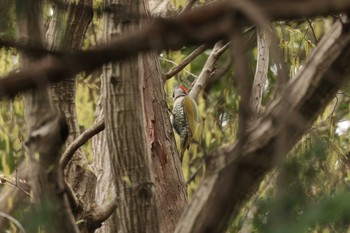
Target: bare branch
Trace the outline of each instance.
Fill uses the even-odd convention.
[[[201,45],[189,54],[181,63],[174,67],[166,73],[164,75],[164,80],[167,80],[171,78],[177,74],[182,70],[198,56],[204,52],[209,46],[207,45]]]
[[[85,131],[68,146],[66,150],[62,156],[60,163],[61,168],[64,169],[71,159],[76,151],[83,145],[91,138],[100,132],[104,130],[105,126],[104,120],[101,120]]]
[[[0,174],[0,184],[6,184],[13,188],[14,188],[19,190],[25,194],[29,197],[31,197],[29,193],[25,189],[29,190],[29,185],[25,183],[20,181],[16,178],[15,181],[15,183],[10,180],[10,179],[6,177],[2,174]],[[21,187],[17,184],[20,183],[27,185],[25,186],[27,187],[23,188]]]

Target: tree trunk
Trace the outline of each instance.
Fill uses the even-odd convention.
[[[28,148],[28,152],[31,172],[29,182],[31,186],[32,199],[35,204],[35,208],[39,215],[44,215],[44,211],[49,215],[51,221],[39,223],[38,227],[43,228],[52,232],[76,232],[78,231],[67,200],[66,195],[62,193],[64,189],[63,176],[59,166],[59,160],[62,147],[67,137],[68,131],[65,120],[52,111],[47,88],[44,86],[37,90],[31,90],[24,95],[25,114],[25,118],[27,126],[27,139],[26,144]],[[39,46],[43,44],[43,35],[41,17],[41,1],[31,0],[18,3],[17,16],[17,27],[20,40],[27,41],[29,44]],[[21,67],[26,70],[31,66],[31,62],[42,58],[40,56],[34,56],[30,54],[21,54]],[[39,83],[39,86],[44,85]]]
[[[80,0],[77,2],[68,1],[65,9],[54,9],[54,14],[51,21],[46,35],[47,39],[48,47],[53,50],[64,50],[68,51],[80,49],[86,31],[92,19],[92,0]],[[67,181],[71,186],[79,200],[79,203],[84,203],[85,207],[79,206],[80,207],[72,206],[76,219],[84,219],[86,215],[85,211],[89,211],[93,206],[95,197],[96,177],[92,170],[82,149],[78,149],[65,170],[65,176]],[[51,84],[50,94],[51,100],[55,108],[66,118],[69,129],[69,136],[66,144],[70,145],[80,134],[79,126],[77,121],[76,106],[76,79],[73,77],[66,77],[62,82]],[[85,226],[86,221],[79,225],[82,231]]]
[[[159,227],[151,169],[150,153],[147,147],[147,143],[142,84],[143,68],[141,56],[137,56],[119,64],[110,64],[105,66],[103,72],[103,109],[105,117],[105,122],[108,148],[111,162],[110,166],[113,174],[117,198],[118,196],[117,221],[116,223],[118,232],[159,232]],[[116,35],[123,33],[139,25],[142,6],[142,1],[128,1],[106,0],[104,5],[111,6],[118,6],[121,11],[121,18],[108,14],[105,27],[107,40],[112,39]]]
[[[160,227],[160,232],[173,232],[180,217],[184,209],[187,205],[187,187],[185,183],[182,171],[181,164],[178,153],[169,116],[168,108],[164,91],[164,84],[162,79],[162,75],[158,58],[156,53],[143,54],[143,60],[145,73],[144,96],[146,121],[149,145],[151,149],[152,161],[152,169],[155,176],[155,185],[157,196],[157,202]]]
[[[164,92],[162,76],[158,56],[156,53],[149,53],[142,56],[144,80],[143,91],[144,110],[147,128],[148,142],[147,146],[151,149],[152,168],[155,178],[155,186],[156,190],[160,232],[172,232],[175,228],[177,222],[187,203],[186,185],[185,185],[180,162],[177,155],[177,151],[169,118],[169,114]],[[114,192],[114,186],[111,181],[114,180],[113,175],[108,167],[110,163],[108,156],[108,151],[106,141],[106,134],[103,132],[93,139],[93,150],[94,159],[98,173],[97,199],[96,202],[101,204],[110,197],[111,193]],[[104,223],[102,227],[97,232],[117,232],[116,215]],[[148,14],[147,5],[144,5],[144,14]],[[103,118],[102,113],[100,111],[98,119]]]

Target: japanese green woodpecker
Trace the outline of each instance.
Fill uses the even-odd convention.
[[[182,86],[174,88],[174,95],[173,93],[174,101],[172,113],[172,124],[174,129],[180,138],[180,157],[181,161],[182,161],[185,150],[189,148],[190,142],[194,135],[196,128],[198,120],[198,110],[197,105],[194,99],[188,95],[186,88]]]

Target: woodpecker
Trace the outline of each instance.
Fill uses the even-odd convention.
[[[185,87],[179,86],[174,89],[173,95],[174,101],[172,113],[172,125],[175,131],[180,137],[180,157],[181,161],[182,161],[185,150],[188,149],[191,140],[195,133],[196,127],[198,120],[198,110],[197,105],[194,99],[188,95],[188,92]]]

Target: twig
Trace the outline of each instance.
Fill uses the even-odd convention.
[[[180,65],[182,64],[177,64],[177,63],[171,60],[164,58],[160,58],[160,59],[175,65],[175,68],[179,66]],[[192,77],[196,78],[198,77],[194,74],[186,70],[183,71],[189,75],[194,76]],[[163,80],[166,81],[167,79],[166,80],[163,76]],[[178,72],[179,72],[183,69],[179,69]],[[170,76],[169,80],[171,78]]]
[[[62,156],[60,163],[61,169],[64,169],[69,162],[76,151],[91,138],[100,132],[104,130],[105,126],[105,124],[103,120],[100,121],[95,124],[90,128],[85,131],[68,146],[66,150]]]
[[[306,17],[307,23],[308,21],[309,26],[311,29],[313,35],[316,42],[317,44],[319,40],[317,38],[313,27],[311,21],[307,18]]]
[[[202,168],[205,163],[205,161],[203,160],[200,165],[198,169],[192,174],[186,182],[186,186],[187,185],[194,180]]]
[[[22,233],[26,233],[25,229],[24,228],[20,222],[16,219],[10,215],[5,213],[1,211],[0,212],[0,216],[6,218],[17,226],[17,228],[19,228]]]
[[[181,63],[174,67],[166,73],[165,73],[163,78],[164,80],[164,81],[169,79],[176,75],[177,74],[182,70],[190,63],[199,55],[203,53],[209,46],[207,45],[201,45],[189,54]]]
[[[30,192],[28,192],[19,186],[18,187],[17,181],[18,181],[16,177],[15,179],[16,183],[14,183],[0,174],[0,184],[6,184],[11,187],[17,189],[21,191],[29,197],[31,198],[31,195],[28,193]]]

